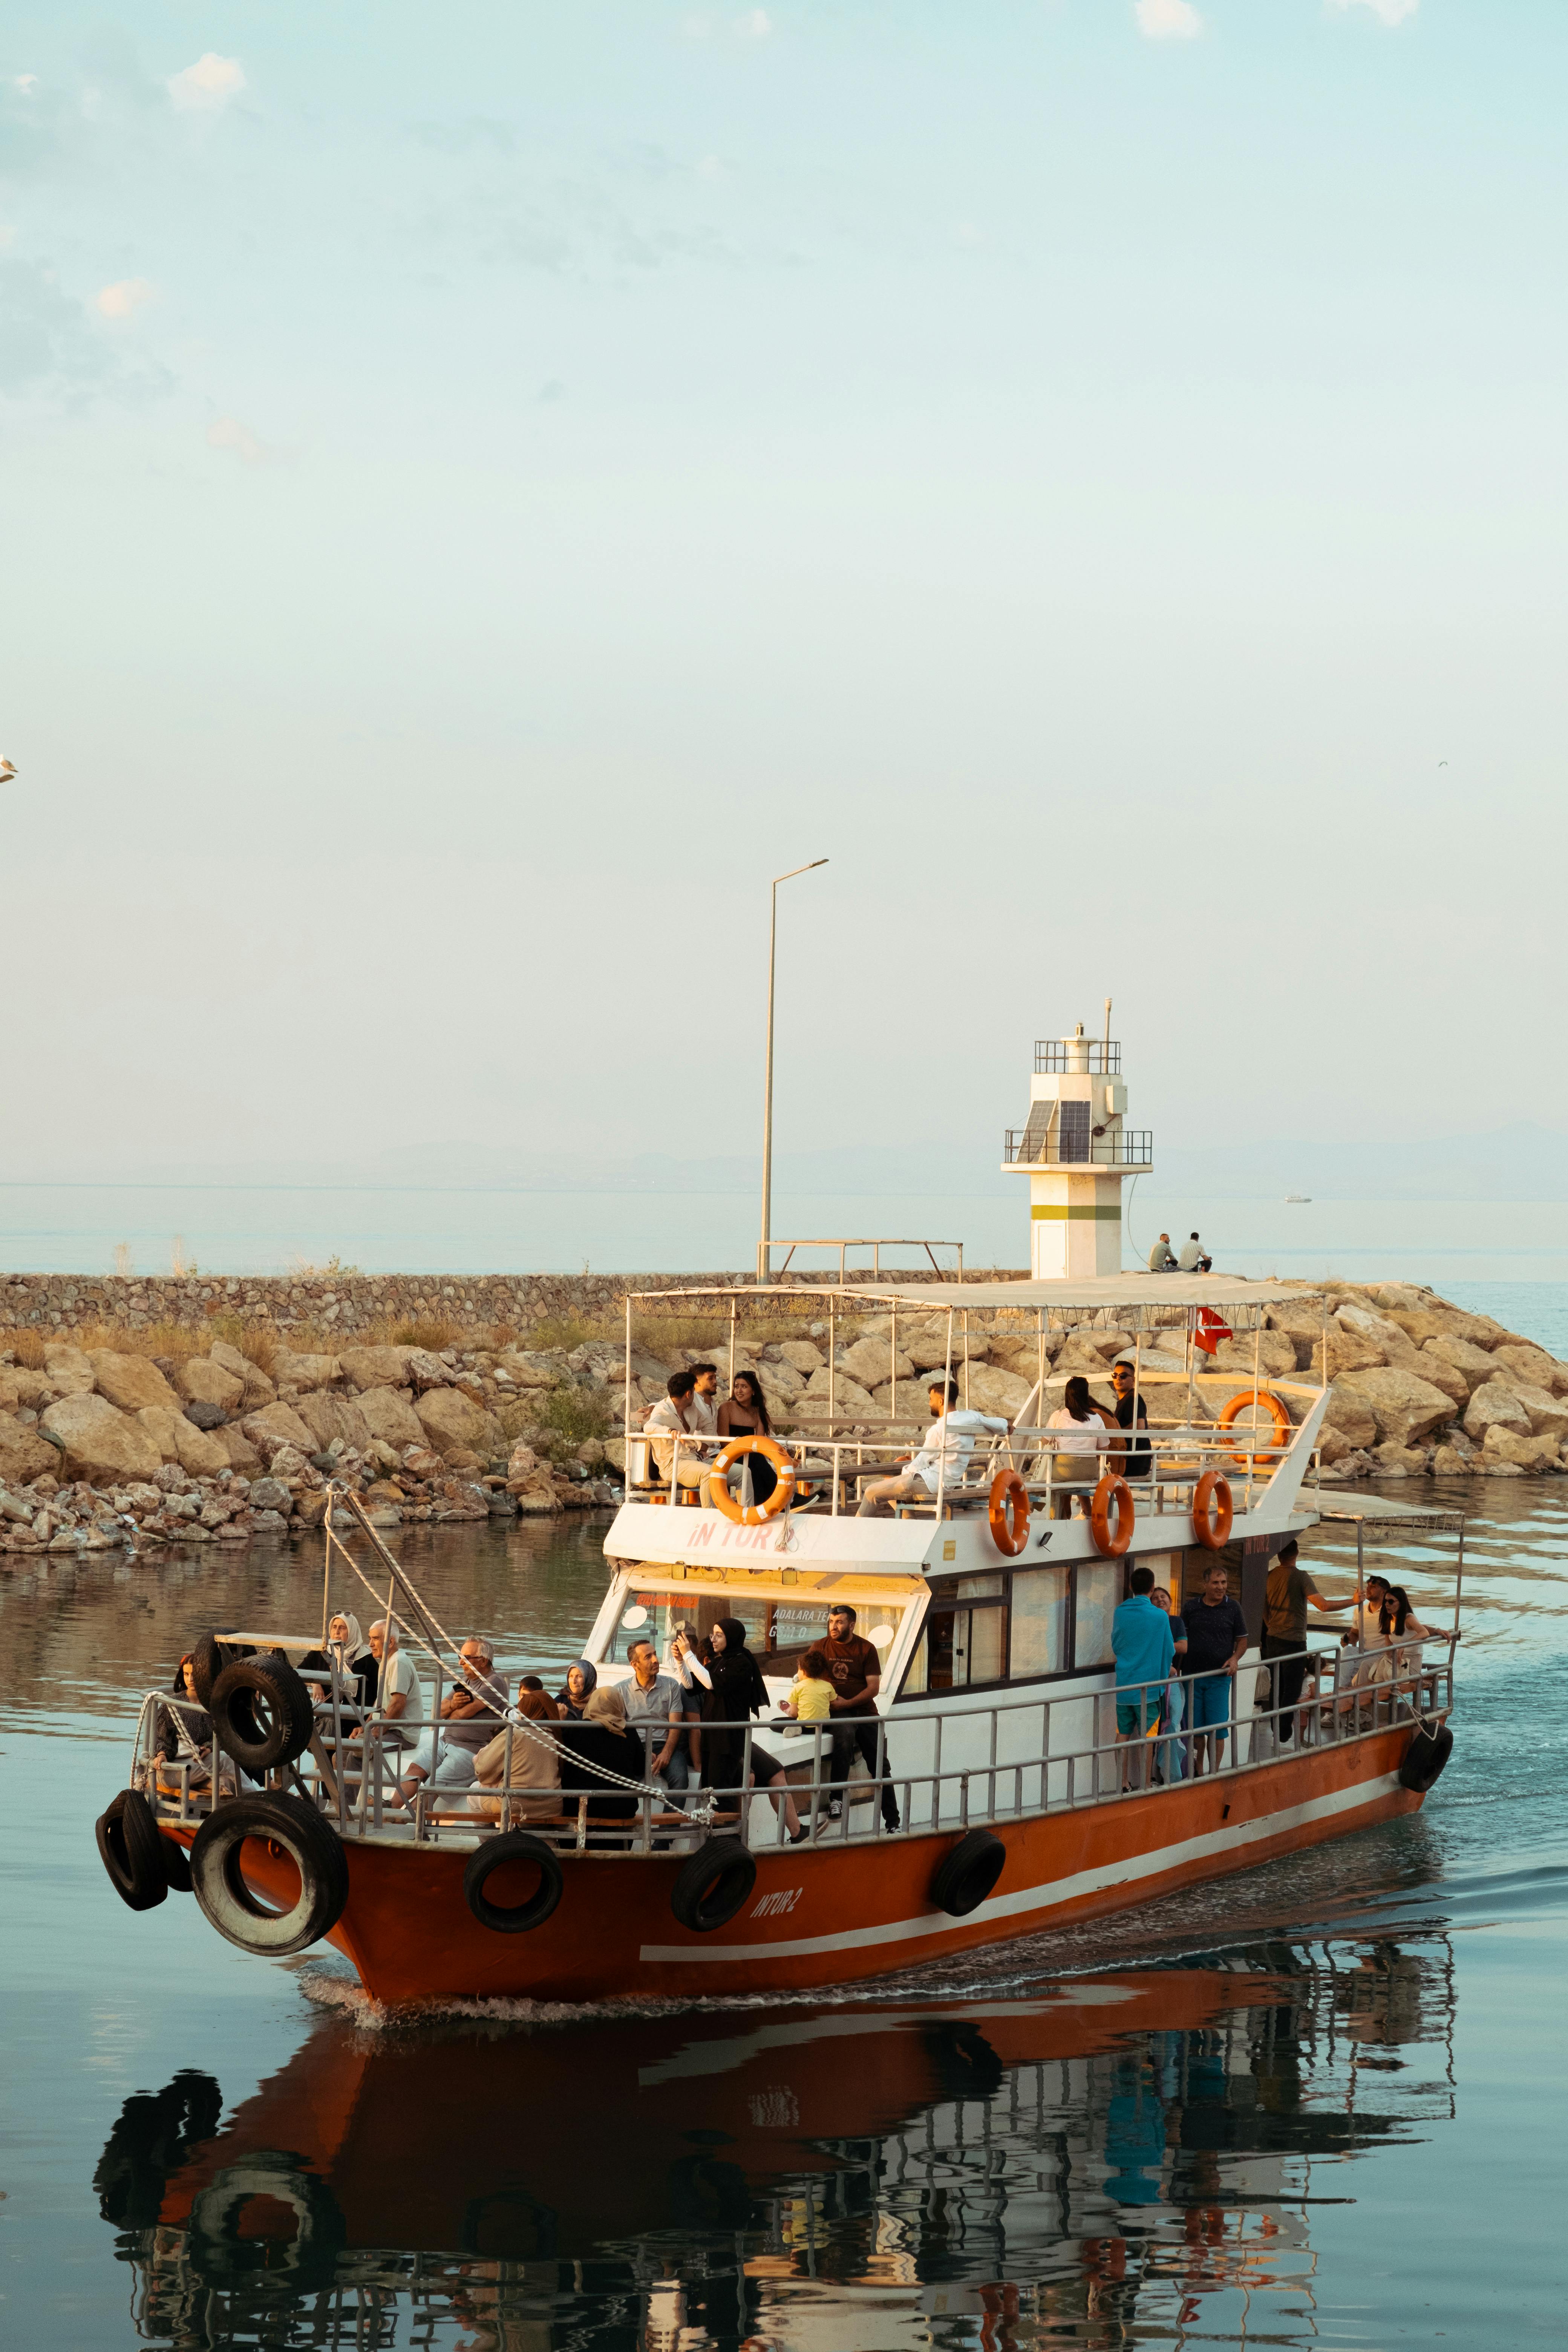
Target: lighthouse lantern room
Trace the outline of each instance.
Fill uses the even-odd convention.
[[[1081,1022],[1068,1037],[1037,1040],[1027,1124],[1006,1133],[1004,1171],[1028,1175],[1030,1191],[1030,1273],[1037,1280],[1119,1274],[1122,1264],[1122,1181],[1152,1166],[1152,1134],[1127,1128],[1127,1094],[1121,1073],[1120,1043],[1110,1039],[1110,1000],[1103,1038],[1087,1037]]]

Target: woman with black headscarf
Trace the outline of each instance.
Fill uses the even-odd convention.
[[[705,1780],[717,1793],[741,1790],[746,1719],[766,1709],[770,1704],[757,1662],[746,1647],[746,1627],[737,1618],[720,1619],[710,1634],[707,1664],[711,1687],[701,1696],[702,1750]],[[751,1751],[751,1779],[756,1786],[767,1788],[788,1829],[791,1844],[803,1842],[810,1833],[801,1823],[780,1762],[753,1739]]]

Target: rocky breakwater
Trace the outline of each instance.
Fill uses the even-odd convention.
[[[203,1352],[151,1357],[126,1345],[87,1348],[62,1340],[0,1349],[0,1553],[18,1555],[246,1540],[320,1528],[332,1481],[360,1496],[376,1526],[471,1520],[608,1506],[617,1492],[602,1475],[607,1455],[599,1433],[619,1417],[609,1403],[609,1349],[567,1352],[369,1345],[335,1353],[299,1353],[268,1343],[266,1364],[220,1340]],[[333,1525],[353,1525],[341,1510]]]

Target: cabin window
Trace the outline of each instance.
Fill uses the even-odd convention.
[[[1004,1681],[1007,1673],[1008,1627],[1007,1577],[1001,1572],[961,1578],[935,1597],[905,1688],[911,1693],[939,1692]]]
[[[633,1640],[653,1638],[664,1657],[678,1626],[692,1622],[702,1639],[721,1618],[735,1617],[746,1627],[747,1643],[763,1673],[775,1677],[792,1675],[807,1650],[826,1637],[833,1595],[795,1591],[769,1595],[744,1589],[718,1591],[637,1587],[629,1591],[605,1655],[611,1662],[624,1661]],[[858,1598],[852,1603],[857,1612],[856,1631],[874,1644],[885,1661],[895,1647],[907,1599],[901,1592],[896,1601]]]
[[[1012,1576],[1011,1675],[1018,1679],[1065,1672],[1070,1664],[1068,1573],[1065,1565],[1016,1571]]]
[[[1112,1664],[1112,1618],[1121,1595],[1122,1574],[1120,1561],[1100,1563],[1079,1563],[1075,1570],[1075,1616],[1074,1666],[1079,1670]]]

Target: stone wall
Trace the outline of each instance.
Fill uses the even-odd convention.
[[[346,1337],[384,1322],[438,1318],[468,1327],[510,1325],[522,1331],[546,1319],[595,1319],[619,1312],[627,1293],[694,1287],[751,1288],[751,1275],[721,1272],[696,1274],[424,1276],[331,1274],[268,1276],[186,1276],[166,1277],[0,1275],[0,1328],[33,1328],[63,1333],[99,1324],[132,1330],[161,1323],[198,1331],[217,1315],[235,1315],[286,1332],[303,1327]],[[902,1270],[882,1276],[906,1285],[951,1277]],[[985,1269],[984,1280],[1024,1278],[1022,1272]],[[828,1278],[818,1271],[786,1277],[807,1286]],[[868,1272],[851,1274],[851,1282],[870,1280]]]

